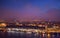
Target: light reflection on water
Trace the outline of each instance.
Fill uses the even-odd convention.
[[[60,33],[50,33],[50,37],[47,36],[47,33],[43,34],[41,33],[29,32],[18,32],[12,31],[10,32],[0,32],[0,38],[60,38]]]

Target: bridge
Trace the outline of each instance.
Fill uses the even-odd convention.
[[[48,28],[43,30],[39,29],[32,29],[20,28],[0,28],[0,31],[21,31],[32,32],[43,32],[41,33],[45,32],[49,33],[54,32],[60,32],[60,29],[55,29],[51,28],[53,29],[48,29]]]

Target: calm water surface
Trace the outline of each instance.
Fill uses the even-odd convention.
[[[0,38],[60,38],[60,33],[50,33],[51,36],[49,37],[47,37],[47,34],[44,34],[44,37],[42,33],[36,33],[24,32],[17,32],[11,31],[13,32],[0,32]]]

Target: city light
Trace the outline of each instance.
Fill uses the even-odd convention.
[[[8,25],[5,23],[0,23],[0,27],[6,27]]]

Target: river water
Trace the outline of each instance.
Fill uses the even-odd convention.
[[[29,32],[20,32],[10,31],[12,32],[9,31],[7,32],[0,32],[0,38],[56,38],[60,38],[60,33],[50,33],[50,37],[48,37],[46,33],[45,32],[44,37],[42,33],[35,33],[31,32],[33,33]]]

